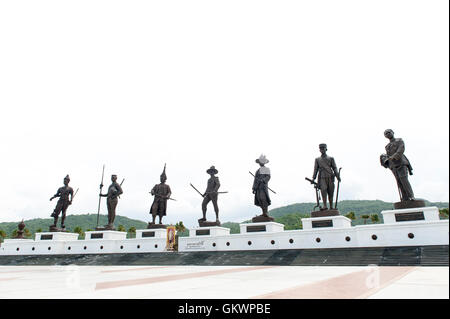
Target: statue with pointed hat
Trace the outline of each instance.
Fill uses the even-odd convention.
[[[166,226],[162,224],[162,220],[163,216],[166,216],[167,205],[167,201],[169,200],[171,195],[171,191],[170,187],[166,183],[167,178],[166,173],[166,163],[162,173],[160,176],[160,183],[154,186],[150,193],[154,196],[154,200],[150,210],[150,214],[152,215],[152,222],[149,223],[148,228],[166,228]],[[156,216],[159,216],[159,224],[156,224]]]
[[[66,212],[68,208],[72,203],[73,195],[74,197],[73,189],[68,185],[71,179],[68,174],[64,179],[64,186],[59,188],[54,196],[50,197],[50,201],[57,197],[59,197],[56,207],[51,215],[54,219],[54,224],[50,226],[50,232],[57,231],[65,231],[65,226],[64,224],[66,216]],[[57,224],[60,212],[61,214],[61,229],[57,229]]]
[[[214,175],[218,174],[218,170],[213,165],[205,172],[210,175],[210,177],[207,182],[207,187],[203,195],[202,210],[203,216],[199,221],[199,227],[210,226],[220,226],[219,215],[218,201],[218,197],[220,185],[219,178]],[[206,215],[207,210],[207,206],[210,201],[212,201],[216,217],[216,222],[207,222]]]
[[[254,180],[252,188],[253,194],[255,195],[254,200],[254,204],[262,209],[262,215],[257,216],[252,218],[252,222],[259,222],[272,221],[275,219],[268,215],[268,208],[271,204],[271,200],[269,194],[269,190],[268,183],[271,177],[271,173],[269,168],[265,166],[269,161],[263,153],[259,158],[254,161],[260,165],[260,167],[254,175]]]

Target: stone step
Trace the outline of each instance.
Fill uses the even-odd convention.
[[[353,248],[325,249],[268,250],[250,251],[181,252],[169,252],[147,253],[63,255],[5,256],[0,257],[0,265],[67,265],[71,264],[80,265],[219,265],[260,265],[315,266],[365,266],[369,265],[392,266],[448,266],[448,245],[443,246],[420,246],[398,247]]]

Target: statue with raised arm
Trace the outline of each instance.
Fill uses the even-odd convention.
[[[151,193],[154,197],[154,200],[150,210],[150,214],[152,215],[152,222],[148,224],[148,228],[166,228],[166,226],[162,224],[162,217],[166,216],[167,202],[170,198],[171,194],[171,189],[166,183],[167,178],[166,173],[166,164],[164,167],[162,174],[160,176],[160,184],[155,185],[151,191]],[[156,224],[156,216],[159,216],[159,224]]]
[[[268,208],[271,204],[271,200],[269,194],[269,190],[268,183],[271,177],[271,173],[269,168],[265,166],[269,161],[264,154],[254,161],[260,165],[259,169],[255,172],[254,176],[254,180],[252,188],[252,191],[254,195],[254,204],[262,209],[262,215],[257,216],[251,219],[254,222],[272,221],[275,219],[268,215]]]
[[[335,178],[340,182],[341,180],[339,172],[337,169],[335,161],[333,157],[327,155],[327,145],[323,143],[319,145],[319,149],[321,153],[321,156],[315,159],[314,171],[312,178],[313,182],[317,178],[317,183],[321,193],[322,197],[323,205],[320,209],[321,211],[330,210],[336,210],[333,206],[333,199],[335,187]],[[333,213],[338,215],[338,212]],[[329,208],[327,205],[329,202]]]
[[[55,208],[51,215],[54,219],[54,224],[50,226],[50,231],[65,231],[65,226],[64,224],[66,216],[66,212],[68,208],[72,203],[73,195],[74,197],[73,189],[68,185],[71,179],[68,174],[64,179],[64,186],[60,187],[57,191],[55,195],[50,198],[50,202],[55,198],[59,198]],[[61,229],[57,228],[58,217],[61,212]]]
[[[121,185],[117,182],[117,175],[112,175],[111,178],[112,184],[109,186],[107,194],[100,194],[101,197],[107,197],[108,220],[108,225],[104,227],[107,230],[115,230],[114,226],[113,226],[116,214],[116,209],[118,202],[118,198],[123,192]]]
[[[390,141],[385,147],[386,153],[380,156],[380,162],[382,166],[391,170],[396,180],[401,202],[394,203],[394,209],[421,207],[425,207],[425,203],[423,200],[415,198],[412,188],[408,179],[408,175],[413,175],[412,171],[412,167],[406,156],[404,155],[405,147],[404,141],[400,138],[395,138],[393,130],[389,129],[384,130],[384,136]]]

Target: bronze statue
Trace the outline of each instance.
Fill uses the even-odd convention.
[[[64,220],[65,222],[67,208],[72,204],[73,196],[74,196],[73,189],[68,185],[70,181],[69,174],[64,179],[64,186],[59,188],[54,196],[50,197],[50,201],[57,197],[59,197],[56,207],[51,215],[54,219],[54,224],[50,226],[50,231],[60,231],[57,227],[57,223],[59,214],[61,213],[61,230],[65,230]]]
[[[22,220],[18,225],[18,229],[15,237],[13,238],[18,239],[24,239],[24,230],[26,225],[25,224],[23,218]]]
[[[220,227],[219,214],[219,210],[217,200],[218,202],[218,190],[220,186],[219,178],[214,175],[218,174],[218,170],[213,166],[212,166],[205,172],[210,175],[210,177],[207,182],[207,187],[203,195],[202,209],[203,217],[199,221],[201,227],[202,223],[200,222],[206,222],[206,218],[207,206],[210,201],[212,201],[216,217],[216,225]]]
[[[164,165],[164,169],[160,177],[160,184],[155,185],[151,191],[151,194],[155,197],[152,205],[150,210],[150,214],[152,214],[153,221],[149,224],[149,228],[154,225],[156,220],[156,216],[159,216],[159,223],[160,227],[164,226],[165,227],[162,223],[162,217],[166,215],[167,204],[167,200],[169,200],[171,195],[171,190],[169,185],[165,184],[167,179],[166,172],[166,165]]]
[[[101,197],[107,197],[108,220],[108,225],[104,228],[108,230],[113,230],[115,229],[113,225],[115,219],[116,213],[116,209],[118,202],[118,198],[123,192],[121,185],[121,184],[117,183],[117,175],[112,175],[111,178],[112,184],[109,186],[107,194],[100,194]]]
[[[404,154],[405,148],[405,144],[401,138],[395,138],[393,130],[389,129],[384,130],[384,135],[390,142],[385,146],[386,154],[382,154],[380,157],[380,162],[382,166],[391,170],[396,180],[399,192],[401,202],[394,204],[395,208],[406,208],[421,207],[425,206],[425,202],[422,200],[415,199],[413,191],[408,179],[408,174],[413,176],[412,167],[408,159]]]
[[[270,169],[265,166],[269,161],[264,154],[254,161],[259,164],[260,167],[253,176],[254,176],[254,180],[252,188],[252,191],[255,196],[254,199],[254,204],[262,209],[262,215],[254,217],[252,220],[254,222],[273,221],[274,219],[268,215],[268,208],[271,204],[271,200],[269,194],[269,190],[268,183],[271,177]]]
[[[315,159],[315,163],[313,175],[312,180],[313,182],[317,178],[317,185],[321,192],[323,204],[323,207],[319,208],[322,210],[333,210],[333,200],[335,185],[335,176],[339,182],[341,181],[340,174],[337,169],[336,164],[334,158],[329,156],[326,154],[327,148],[326,144],[323,143],[319,145],[319,149],[321,153],[321,156]],[[329,204],[329,209],[327,206],[327,201]]]

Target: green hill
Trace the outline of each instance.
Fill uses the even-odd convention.
[[[352,221],[352,225],[359,225],[364,224],[364,219],[360,217],[363,215],[378,215],[379,221],[375,223],[382,223],[382,218],[381,211],[393,209],[393,203],[386,202],[379,200],[346,200],[338,202],[338,208],[341,214],[344,215],[350,212],[354,212],[356,218]],[[276,208],[269,211],[269,215],[275,218],[275,222],[277,222],[285,225],[285,230],[301,229],[302,227],[301,219],[310,217],[310,214],[316,204],[314,203],[298,203],[290,205]],[[221,224],[224,227],[230,228],[230,233],[239,233],[239,223],[231,222]],[[449,208],[449,202],[430,202],[426,201],[427,206],[435,206],[440,209]],[[370,217],[365,223],[372,223]],[[250,219],[244,222],[251,222]],[[449,218],[448,217],[440,217],[442,218]]]

